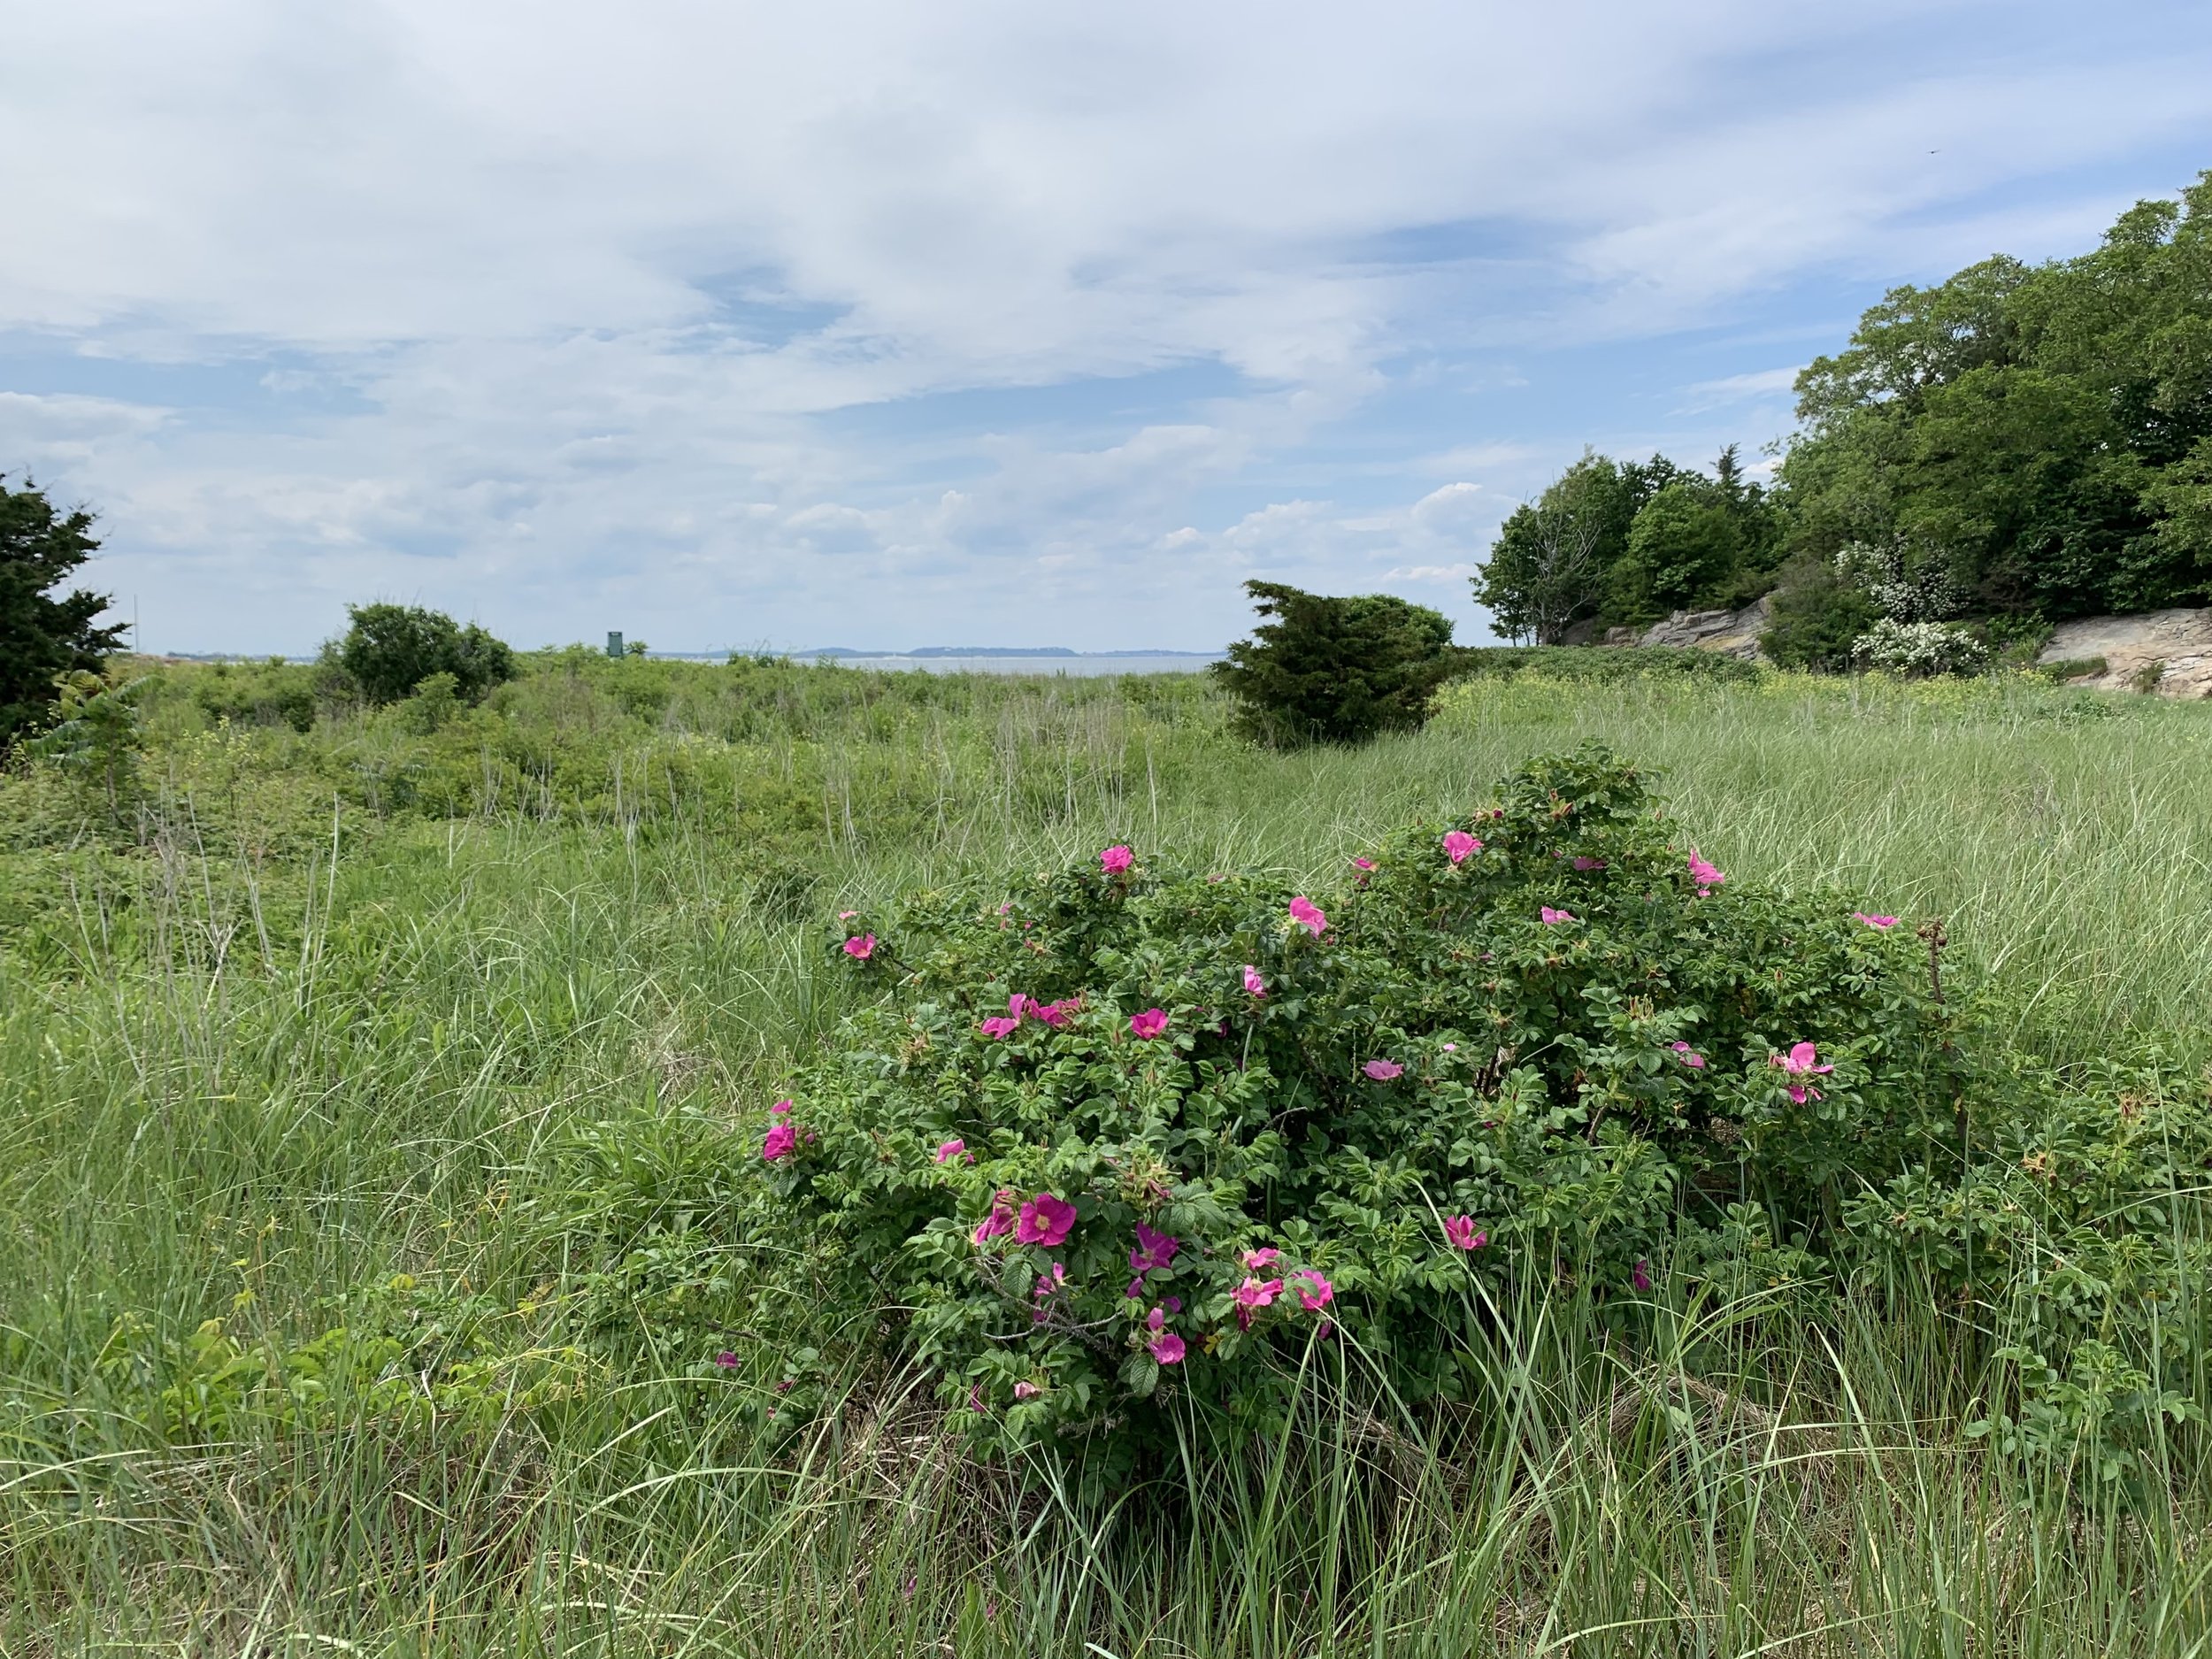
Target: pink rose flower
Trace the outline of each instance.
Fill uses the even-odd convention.
[[[935,1162],[941,1164],[960,1156],[965,1152],[964,1141],[956,1138],[941,1142],[935,1152]]]
[[[1579,918],[1568,910],[1543,905],[1540,909],[1540,920],[1547,925],[1577,922]]]
[[[1317,936],[1323,933],[1327,926],[1326,915],[1302,895],[1293,898],[1288,906],[1288,913],[1294,923],[1305,927]]]
[[[787,1115],[793,1110],[793,1102],[788,1099],[777,1101],[771,1108],[770,1112],[772,1117]]]
[[[772,1163],[787,1156],[795,1150],[798,1141],[797,1131],[789,1122],[780,1121],[772,1125],[765,1137],[761,1154],[763,1159]]]
[[[1040,1244],[1048,1248],[1056,1247],[1065,1240],[1078,1215],[1073,1205],[1048,1192],[1041,1194],[1022,1206],[1015,1235],[1021,1244]]]
[[[1133,1035],[1141,1040],[1151,1040],[1160,1036],[1166,1031],[1168,1018],[1163,1010],[1154,1008],[1133,1016],[1129,1023],[1129,1028]]]
[[[1317,1311],[1327,1305],[1333,1299],[1333,1292],[1332,1283],[1316,1270],[1301,1270],[1291,1276],[1294,1280],[1301,1281],[1297,1292],[1301,1306],[1308,1311]]]
[[[1011,1200],[1014,1195],[1010,1189],[1000,1189],[994,1196],[992,1210],[971,1235],[977,1245],[983,1245],[994,1238],[1012,1231],[1017,1224]]]
[[[1483,1248],[1487,1242],[1486,1233],[1477,1232],[1473,1217],[1463,1214],[1444,1218],[1443,1225],[1448,1243],[1463,1251],[1471,1251]]]
[[[1672,1050],[1681,1057],[1682,1064],[1694,1069],[1702,1069],[1707,1064],[1704,1056],[1692,1049],[1688,1042],[1678,1041],[1671,1045]]]
[[[1482,849],[1483,844],[1478,838],[1463,831],[1455,830],[1446,833],[1442,839],[1442,847],[1451,863],[1455,865],[1461,864],[1471,855]]]
[[[870,958],[876,946],[875,937],[872,933],[849,938],[842,947],[845,953],[856,960],[866,960]]]
[[[1005,1039],[1019,1027],[1020,1020],[1010,1017],[993,1017],[979,1022],[978,1029],[980,1033],[994,1041]]]
[[[1703,859],[1694,848],[1689,853],[1687,862],[1688,872],[1700,896],[1707,896],[1712,889],[1723,884],[1727,879],[1723,872]]]
[[[1128,870],[1133,859],[1133,850],[1126,845],[1116,844],[1102,850],[1099,856],[1102,870],[1109,875],[1118,874]]]
[[[1179,1239],[1155,1230],[1141,1221],[1134,1225],[1139,1247],[1129,1253],[1129,1263],[1141,1276],[1147,1272],[1167,1268],[1180,1249]]]
[[[1152,1339],[1148,1345],[1148,1349],[1156,1363],[1164,1366],[1180,1363],[1187,1355],[1186,1342],[1182,1337],[1171,1332],[1164,1332]]]
[[[1648,1292],[1652,1287],[1653,1280],[1649,1271],[1647,1258],[1639,1258],[1634,1267],[1632,1277],[1634,1288],[1639,1292]]]
[[[1025,1379],[1016,1382],[1013,1391],[1016,1400],[1025,1400],[1038,1396],[1044,1391],[1037,1385]]]
[[[1394,1080],[1402,1075],[1404,1068],[1402,1064],[1385,1058],[1376,1058],[1366,1062],[1361,1069],[1370,1079],[1379,1081]]]
[[[1269,1266],[1280,1257],[1281,1251],[1273,1248],[1262,1248],[1245,1251],[1241,1258],[1242,1263],[1249,1271],[1257,1271]]]
[[[1264,997],[1267,994],[1264,979],[1255,964],[1243,964],[1241,976],[1243,987],[1249,995],[1255,997]]]
[[[1862,912],[1853,912],[1853,918],[1876,930],[1886,930],[1897,925],[1899,920],[1898,917],[1871,915]]]

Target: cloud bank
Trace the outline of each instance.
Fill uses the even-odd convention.
[[[620,627],[666,648],[946,641],[1210,648],[1241,629],[1246,577],[1406,593],[1481,631],[1463,583],[1502,515],[1587,442],[1689,456],[1786,430],[1790,368],[1840,342],[1857,311],[1893,280],[1930,278],[2000,248],[2036,257],[2083,246],[2120,205],[2185,181],[2212,111],[2212,26],[2197,8],[2143,6],[2118,23],[2059,5],[1449,4],[1051,8],[973,0],[923,7],[367,4],[341,10],[225,0],[188,9],[84,0],[19,19],[0,81],[0,150],[13,229],[0,250],[0,463],[100,509],[109,540],[97,580],[136,603],[157,649],[303,649],[339,626],[347,600],[420,598],[533,645]]]

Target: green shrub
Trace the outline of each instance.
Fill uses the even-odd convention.
[[[2039,666],[2035,672],[2055,684],[2101,676],[2108,671],[2108,662],[2104,657],[2100,656],[2083,659],[2070,659]]]
[[[1341,1336],[1370,1356],[1404,1400],[1459,1394],[1455,1357],[1490,1324],[1486,1309],[1562,1276],[1599,1286],[1625,1312],[1670,1265],[1737,1258],[1752,1238],[1825,1256],[1840,1248],[1837,1205],[1873,1174],[1911,1169],[1947,1137],[1961,1069],[1918,949],[1832,900],[1731,884],[1673,839],[1635,772],[1595,749],[1532,763],[1505,783],[1502,805],[1396,833],[1302,924],[1307,899],[1263,877],[1171,876],[1114,862],[1041,878],[1007,900],[926,895],[903,911],[845,922],[856,970],[892,979],[890,1000],[853,1016],[791,1087],[795,1106],[768,1119],[767,1178],[803,1247],[843,1263],[846,1294],[879,1305],[988,1441],[1102,1437],[1125,1456],[1169,1431],[1158,1401],[1187,1397],[1210,1423],[1247,1429],[1271,1419],[1302,1356]]]
[[[1310,594],[1279,584],[1253,581],[1245,585],[1261,616],[1277,618],[1256,627],[1254,640],[1236,642],[1212,672],[1237,700],[1236,726],[1244,735],[1274,746],[1291,746],[1312,742],[1356,743],[1388,730],[1416,729],[1425,720],[1435,692],[1452,670],[1451,624],[1438,612],[1386,595],[1333,597]]]
[[[1503,677],[1522,674],[1586,683],[1613,683],[1647,678],[1674,679],[1731,684],[1757,683],[1763,676],[1761,665],[1718,652],[1677,647],[1619,647],[1511,646],[1463,649],[1455,654],[1454,678]]]
[[[378,603],[348,608],[351,624],[344,638],[329,649],[370,703],[387,705],[408,697],[428,675],[450,673],[459,695],[473,703],[493,687],[516,677],[512,649],[476,624],[463,629],[446,614],[419,607]]]

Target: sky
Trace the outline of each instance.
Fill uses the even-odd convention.
[[[86,572],[154,651],[305,652],[342,629],[349,602],[433,604],[526,648],[624,632],[660,649],[966,645],[1213,650],[1248,627],[1247,579],[1400,595],[1441,609],[1469,643],[1489,636],[1467,583],[1501,520],[1585,448],[1706,463],[1731,441],[1755,457],[1791,431],[1790,379],[1886,290],[2002,251],[2034,260],[2081,251],[2134,199],[2171,194],[2212,162],[2212,7],[2190,4],[1894,3],[1214,4],[675,0],[363,0],[341,7],[270,0],[75,0],[14,11],[0,68],[0,472],[97,512],[104,549]]]

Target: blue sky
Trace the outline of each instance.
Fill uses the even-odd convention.
[[[1247,578],[1417,598],[1486,637],[1465,581],[1502,518],[1588,444],[1704,462],[1731,440],[1754,453],[1790,429],[1789,378],[1894,282],[1932,280],[1994,250],[2046,258],[2085,248],[2119,209],[2212,167],[2212,9],[2198,4],[1039,4],[1035,2],[568,4],[78,0],[19,16],[0,67],[0,467],[100,511],[107,548],[91,572],[157,649],[302,651],[341,627],[346,602],[389,597],[444,607],[526,647],[623,630],[663,649],[999,643],[1209,649],[1244,631]]]

